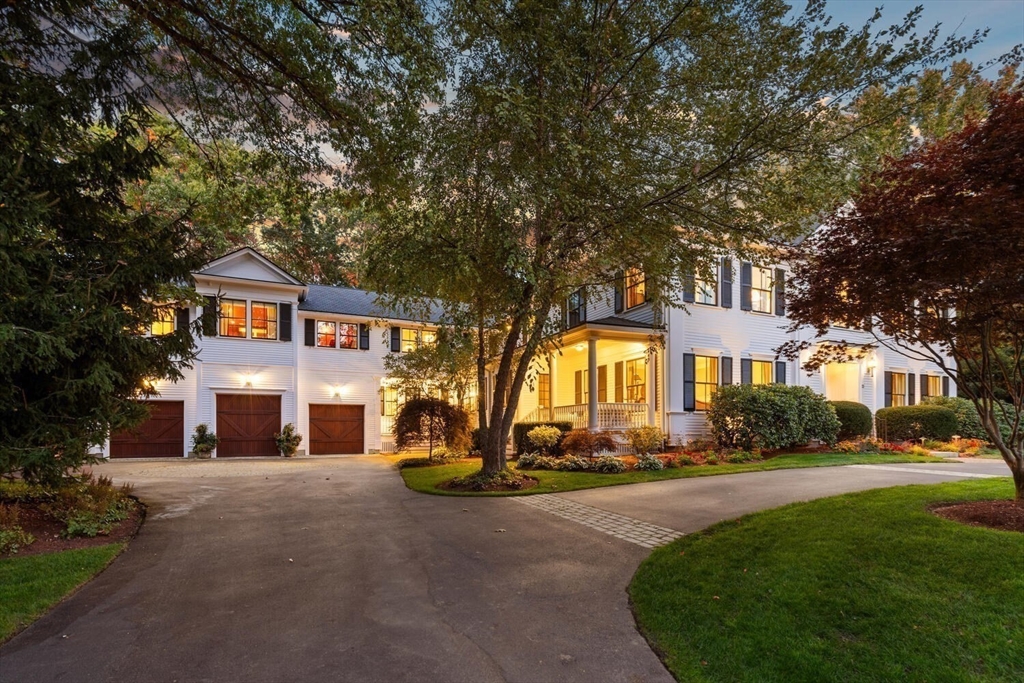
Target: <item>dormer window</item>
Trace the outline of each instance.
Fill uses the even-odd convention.
[[[247,302],[244,300],[222,299],[220,303],[219,334],[223,337],[247,338]]]
[[[277,340],[277,304],[273,303],[259,302],[253,302],[251,306],[251,335],[253,339]]]
[[[646,280],[645,276],[641,270],[637,268],[631,268],[624,273],[625,295],[625,308],[628,309],[644,304],[646,300]]]

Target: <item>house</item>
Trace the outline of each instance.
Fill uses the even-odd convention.
[[[198,293],[206,297],[206,305],[181,309],[152,325],[151,334],[167,333],[198,318],[202,324],[197,360],[178,383],[156,382],[150,419],[131,433],[115,434],[102,450],[109,457],[186,457],[195,425],[207,423],[221,440],[214,457],[277,456],[273,435],[289,422],[305,437],[301,450],[312,455],[394,451],[391,429],[401,397],[385,375],[384,357],[434,342],[442,311],[435,307],[424,317],[379,307],[373,293],[355,289],[304,284],[254,250],[246,247],[211,262],[194,274]],[[580,428],[619,431],[642,425],[659,426],[674,442],[707,434],[704,412],[718,386],[733,383],[788,383],[808,386],[832,400],[856,400],[875,410],[884,406],[912,404],[924,396],[950,394],[951,386],[935,365],[877,349],[852,362],[830,365],[808,376],[797,363],[775,359],[774,349],[792,337],[785,314],[785,268],[766,268],[722,257],[711,280],[691,279],[681,294],[687,308],[661,308],[651,303],[644,274],[635,268],[624,273],[618,287],[580,290],[568,298],[560,312],[565,327],[558,349],[535,361],[539,376],[523,390],[516,421],[561,420]],[[857,336],[870,343],[867,333],[836,329],[836,338]]]

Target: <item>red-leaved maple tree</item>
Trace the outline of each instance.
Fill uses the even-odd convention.
[[[1013,472],[1018,504],[1024,500],[1024,171],[1024,96],[1020,87],[993,97],[986,117],[968,123],[962,131],[927,144],[901,158],[888,160],[880,171],[867,179],[851,202],[796,250],[789,308],[794,327],[812,326],[821,339],[833,323],[871,332],[877,344],[907,357],[935,361],[956,384],[959,395],[973,401],[989,437]],[[805,367],[814,368],[848,354],[853,344],[802,342],[786,344],[779,352],[795,358],[804,347],[816,349]],[[973,376],[969,383],[956,371]]]

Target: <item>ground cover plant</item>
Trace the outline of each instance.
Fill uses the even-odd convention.
[[[1024,556],[1024,534],[968,526],[932,515],[930,506],[951,501],[1009,498],[1013,492],[1012,481],[1001,479],[882,489],[797,504],[725,522],[657,550],[641,565],[629,589],[638,625],[677,679],[699,681],[813,681],[948,680],[1007,681],[1024,679],[1024,574],[1007,570],[1007,558]]]
[[[718,455],[702,458],[703,466],[694,461],[691,465],[679,466],[681,460],[690,456],[664,456],[663,462],[673,461],[676,465],[653,471],[628,471],[612,472],[619,466],[604,463],[605,458],[594,459],[588,471],[565,471],[556,469],[558,459],[550,458],[552,469],[536,469],[522,470],[538,483],[531,488],[508,491],[452,491],[444,486],[454,478],[473,474],[480,469],[480,459],[472,458],[453,464],[429,467],[401,468],[401,475],[409,488],[424,493],[444,495],[516,495],[558,492],[670,479],[709,476],[768,470],[860,464],[943,462],[941,458],[903,453],[814,453],[810,454],[784,454],[760,461],[736,463],[718,462]],[[621,463],[628,458],[610,458]],[[397,463],[400,459],[392,456],[393,461]]]

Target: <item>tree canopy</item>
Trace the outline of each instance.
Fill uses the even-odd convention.
[[[848,206],[797,250],[788,311],[795,327],[810,325],[822,338],[835,323],[870,332],[879,344],[904,356],[933,361],[956,382],[958,394],[973,401],[988,435],[1014,473],[1018,500],[1024,499],[1024,222],[1024,96],[1019,85],[1006,92],[994,94],[986,116],[968,122],[964,129],[888,162],[883,169],[867,178]],[[849,339],[818,346],[807,367],[846,357]],[[782,349],[793,358],[812,342],[793,342]],[[999,422],[1010,426],[1007,435],[1000,432]]]

